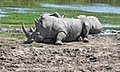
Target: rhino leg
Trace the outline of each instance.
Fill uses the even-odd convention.
[[[58,45],[62,45],[63,44],[62,41],[66,36],[67,35],[63,32],[59,32],[57,35],[55,44]]]
[[[86,26],[84,22],[83,25],[81,36],[80,34],[81,37],[77,38],[80,39],[84,42],[90,42],[88,40],[89,28],[87,25]]]

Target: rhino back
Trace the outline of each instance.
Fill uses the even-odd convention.
[[[88,18],[92,27],[90,30],[90,33],[88,34],[97,34],[101,32],[102,26],[101,22],[98,20],[99,19],[93,16],[89,16],[86,18]]]
[[[87,22],[86,25],[86,26],[90,27],[89,34],[97,34],[101,32],[102,27],[101,23],[98,19],[97,17],[93,16],[92,16],[81,15],[77,16],[77,18],[86,22]]]
[[[63,18],[58,18],[51,16],[47,16],[45,20],[43,22],[44,26],[41,26],[39,30],[41,34],[44,38],[49,38],[47,37],[51,38],[56,39],[57,34],[60,32],[64,32],[66,34],[66,38],[62,41],[69,41],[76,40],[79,35],[81,34],[82,26],[81,20],[77,19]]]
[[[95,28],[93,29],[101,29],[102,27],[101,22],[98,20],[99,19],[93,16],[88,16],[87,18],[91,21],[91,25]]]
[[[82,29],[82,25],[81,21],[77,19],[63,18],[59,18],[57,24],[56,22],[54,27],[58,29],[55,29],[59,31],[57,32],[61,32],[62,31],[66,33],[66,39],[65,37],[64,41],[70,41],[78,39],[77,38],[81,33]]]

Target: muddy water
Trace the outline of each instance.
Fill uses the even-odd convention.
[[[0,15],[0,17],[7,17],[7,15]]]
[[[103,27],[111,27],[109,28],[113,27],[111,28],[116,28],[120,27],[120,25],[116,25],[108,24],[103,24]]]
[[[31,0],[24,0],[26,1],[19,0],[13,1],[15,0],[0,0],[0,13],[12,12],[23,13],[28,13],[32,10],[30,10],[32,7],[33,9],[43,7],[59,8],[61,9],[62,8],[67,9],[80,10],[94,12],[99,12],[104,13],[102,12],[109,13],[120,13],[120,0],[74,0],[76,1],[72,0],[35,0],[37,1]],[[29,9],[27,8],[31,8]]]
[[[111,6],[107,4],[94,4],[88,5],[74,4],[67,4],[63,5],[57,4],[52,4],[40,3],[40,6],[43,7],[49,8],[64,9],[79,10],[91,12],[106,13],[115,13],[120,14],[120,7],[117,7]],[[12,12],[17,13],[35,13],[34,10],[35,9],[37,8],[25,8],[19,7],[21,8],[17,7],[9,7],[5,8],[7,7],[3,8],[4,9],[0,10],[0,13],[14,13]]]
[[[107,4],[96,4],[86,5],[74,4],[70,5],[66,5],[52,4],[41,4],[42,7],[57,8],[62,9],[66,9],[79,10],[91,12],[95,12],[104,13],[116,13],[120,14],[120,7],[117,7],[111,6]]]
[[[43,3],[54,4],[83,4],[84,6],[84,4],[88,5],[89,4],[94,4],[92,3],[97,4],[108,4],[112,6],[120,6],[120,0],[0,0],[0,7],[38,7],[39,3]]]

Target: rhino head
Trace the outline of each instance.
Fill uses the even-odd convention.
[[[27,41],[23,42],[26,44],[29,44],[33,42],[42,42],[43,41],[43,37],[39,34],[41,33],[37,31],[37,28],[39,28],[38,25],[38,20],[35,19],[34,21],[35,21],[36,30],[34,30],[31,26],[31,33],[27,31],[25,26],[26,25],[22,24],[22,28],[24,33],[27,38]]]

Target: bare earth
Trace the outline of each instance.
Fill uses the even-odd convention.
[[[96,36],[95,37],[91,36],[89,38],[90,43],[77,42],[73,42],[65,43],[65,45],[60,45],[44,44],[42,43],[38,44],[34,43],[29,45],[30,44],[23,44],[23,40],[24,41],[26,40],[22,38],[16,39],[18,38],[10,38],[0,37],[0,72],[6,72],[10,71],[15,72],[120,72],[120,35],[116,36],[106,36],[102,37]],[[9,45],[5,45],[2,43],[9,43]]]

